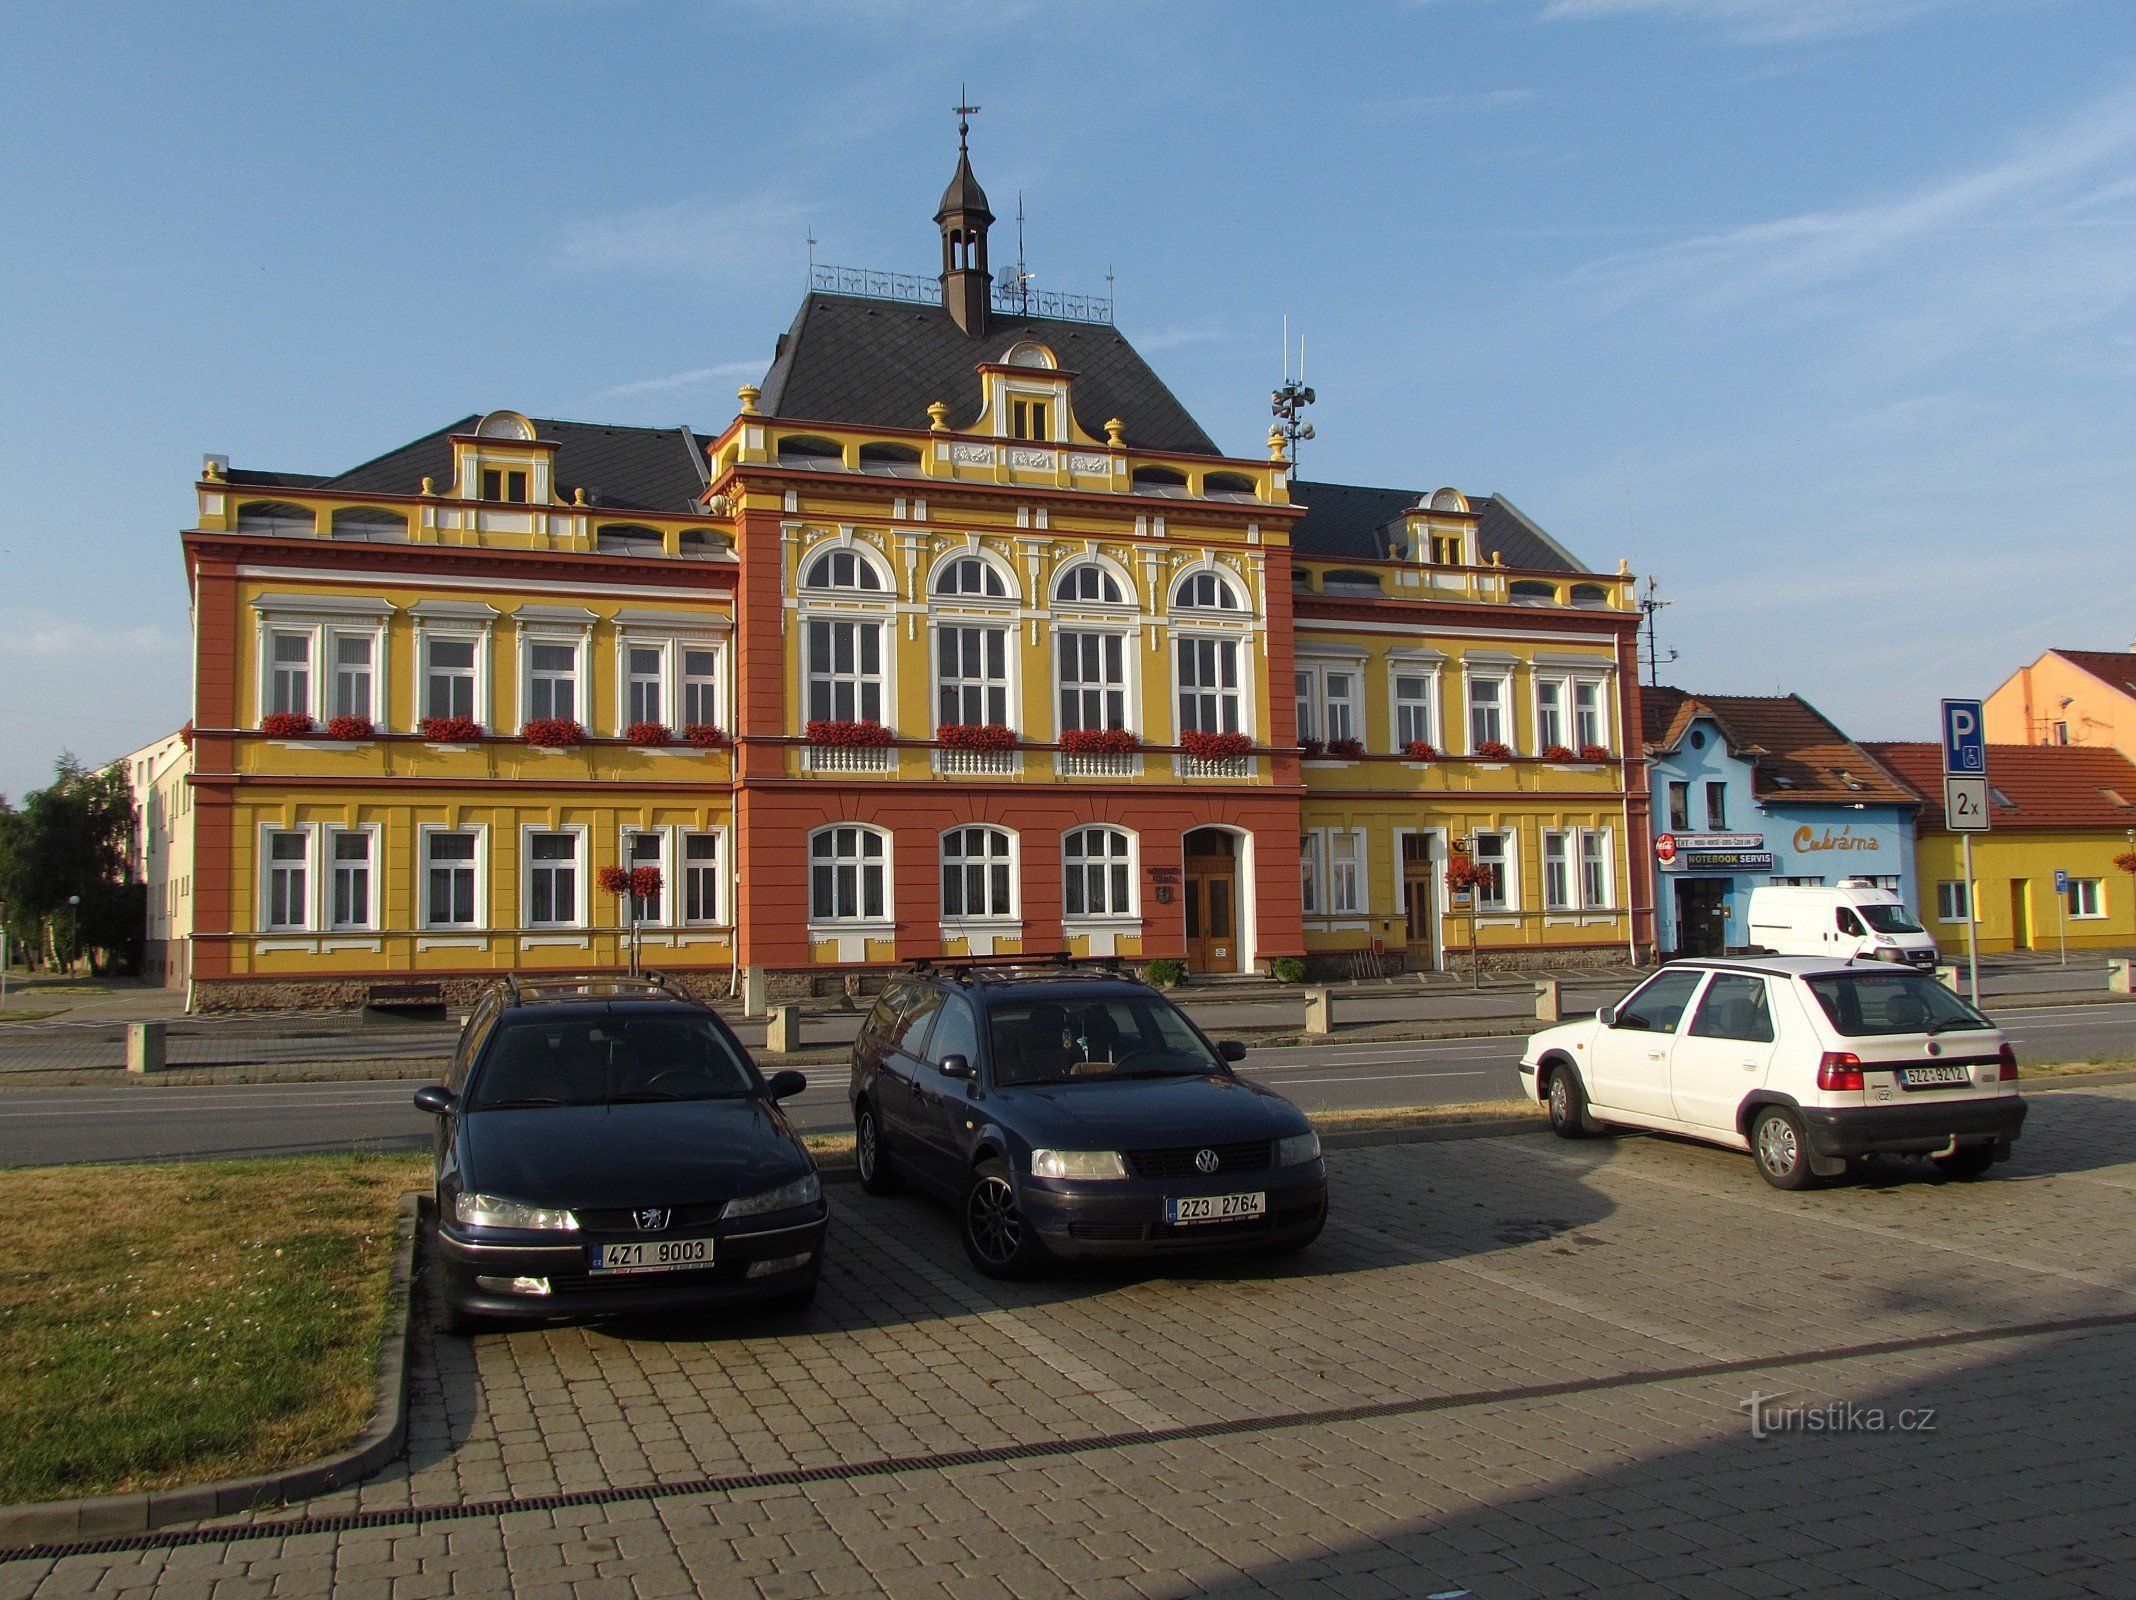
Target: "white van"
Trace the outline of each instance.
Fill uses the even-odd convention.
[[[1836,886],[1759,886],[1752,889],[1749,905],[1749,943],[1753,950],[1782,955],[1813,955],[1842,959],[1873,959],[1932,970],[1939,962],[1938,947],[1895,894],[1860,880],[1844,880]]]

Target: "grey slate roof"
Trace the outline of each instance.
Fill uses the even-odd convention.
[[[1386,559],[1390,551],[1387,529],[1399,526],[1404,515],[1432,491],[1378,488],[1293,479],[1289,489],[1293,502],[1307,507],[1307,514],[1292,527],[1292,548],[1297,554],[1324,559]],[[1527,570],[1584,573],[1588,568],[1503,496],[1469,497],[1477,518],[1477,546],[1486,562],[1493,551],[1501,553],[1505,566]]]
[[[555,479],[565,500],[581,486],[596,507],[657,512],[690,512],[705,485],[705,451],[711,440],[686,428],[624,427],[533,418],[538,438],[556,442]],[[472,433],[482,418],[469,416],[340,474],[313,481],[327,493],[415,495],[428,475],[440,493],[449,491],[452,480],[451,435]]]
[[[760,408],[772,417],[884,428],[926,429],[928,404],[945,401],[951,428],[964,429],[978,418],[982,397],[976,366],[1000,360],[1014,344],[1030,338],[1052,349],[1063,368],[1077,374],[1070,396],[1084,431],[1101,439],[1108,418],[1121,418],[1130,447],[1216,457],[1221,451],[1126,339],[1113,326],[995,313],[985,338],[968,338],[941,307],[813,292],[807,295],[764,380]]]

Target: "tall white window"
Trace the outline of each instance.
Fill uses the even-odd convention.
[[[264,927],[270,930],[304,929],[310,922],[309,881],[310,834],[302,830],[271,830],[265,834],[266,857]]]
[[[882,628],[878,622],[813,619],[807,625],[808,719],[820,721],[881,721],[883,706]]]
[[[720,889],[719,834],[707,832],[693,832],[682,835],[682,866],[683,918],[688,923],[717,924],[720,920]]]
[[[334,676],[331,700],[331,716],[373,717],[374,636],[342,633],[332,635]]]
[[[330,901],[330,926],[337,929],[365,929],[374,925],[372,890],[372,835],[366,830],[329,831]]]
[[[527,836],[528,866],[527,926],[537,927],[577,926],[580,922],[578,903],[580,834],[573,832],[532,832]]]
[[[1611,903],[1612,877],[1609,852],[1610,838],[1607,830],[1591,829],[1580,832],[1580,865],[1582,906],[1591,909],[1607,908]]]
[[[631,915],[639,924],[658,924],[666,922],[665,903],[668,894],[667,875],[664,869],[663,837],[660,833],[647,831],[626,834],[624,840],[624,866],[628,869],[650,867],[661,871],[663,883],[659,892],[652,895],[631,895]]]
[[[1326,740],[1333,741],[1357,738],[1356,675],[1347,669],[1341,671],[1329,670],[1323,674]]]
[[[527,721],[546,719],[577,720],[577,676],[578,650],[576,645],[538,642],[530,645],[528,653],[529,673]]]
[[[942,894],[941,913],[944,922],[1013,917],[1012,841],[1006,830],[990,827],[962,827],[943,834],[941,849]]]
[[[641,723],[659,724],[666,722],[664,684],[665,651],[657,645],[631,644],[625,647],[626,702],[625,711],[625,726]]]
[[[1398,672],[1393,679],[1393,694],[1395,725],[1395,747],[1399,752],[1413,743],[1423,742],[1438,747],[1439,735],[1433,700],[1434,681],[1428,674]]]
[[[1487,744],[1506,742],[1506,681],[1498,676],[1472,676],[1468,678],[1469,747],[1472,753]]]
[[[695,725],[717,725],[720,720],[716,683],[717,651],[710,649],[687,647],[682,650],[682,722],[685,727]]]
[[[1477,908],[1481,910],[1506,910],[1512,907],[1513,876],[1512,839],[1508,833],[1479,831],[1473,837],[1473,862],[1481,874],[1475,889]]]
[[[1608,743],[1607,722],[1604,712],[1601,683],[1591,680],[1579,680],[1573,686],[1574,744],[1582,749],[1592,746],[1606,747]]]
[[[1063,841],[1065,915],[1072,918],[1129,917],[1136,915],[1131,841],[1126,831],[1108,827],[1086,827],[1065,835]]]
[[[1060,731],[1118,729],[1128,727],[1126,680],[1126,638],[1118,633],[1060,631],[1055,635],[1059,678]],[[1111,580],[1101,569],[1087,566],[1075,570]]]
[[[999,627],[936,625],[938,703],[937,722],[943,724],[1008,724],[1007,630]],[[975,561],[968,563],[993,576],[993,569]]]
[[[481,922],[481,905],[478,890],[478,835],[472,830],[428,831],[423,836],[424,858],[424,922],[429,927],[474,927]]]
[[[1538,679],[1535,684],[1536,710],[1535,735],[1537,754],[1553,746],[1566,746],[1566,683],[1560,679]]]
[[[1321,738],[1318,711],[1317,675],[1309,671],[1299,671],[1294,674],[1295,715],[1298,737],[1302,740]]]
[[[821,923],[883,920],[888,915],[885,837],[880,830],[865,826],[843,825],[818,830],[810,839],[811,888],[810,920]]]
[[[1569,909],[1574,907],[1571,860],[1571,836],[1562,832],[1550,831],[1542,835],[1543,889],[1545,908],[1553,910]]]
[[[1328,832],[1328,883],[1330,912],[1337,915],[1363,914],[1367,909],[1366,868],[1366,842],[1363,830],[1335,829]]]
[[[309,714],[311,707],[310,687],[311,677],[312,635],[308,632],[275,632],[270,635],[270,670],[268,682],[268,712]]]
[[[1319,915],[1323,909],[1323,837],[1319,832],[1309,831],[1302,834],[1300,840],[1300,869],[1302,910],[1307,915]]]
[[[426,663],[424,679],[422,716],[428,718],[475,720],[476,716],[476,663],[477,641],[472,639],[429,637],[425,644]]]
[[[1241,700],[1238,641],[1234,639],[1190,636],[1176,639],[1179,732],[1231,733],[1240,731]]]

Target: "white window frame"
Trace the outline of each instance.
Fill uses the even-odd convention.
[[[1941,880],[1936,883],[1936,920],[1948,924],[1962,924],[1967,921],[1969,912],[1974,910],[1970,885],[1964,880]]]
[[[731,916],[726,915],[730,893],[727,877],[727,841],[725,828],[676,828],[675,850],[677,899],[675,903],[679,926],[698,928],[731,926]],[[702,872],[712,880],[713,916],[709,918],[690,915],[688,881],[691,874]],[[711,839],[713,859],[710,864],[693,863],[689,854],[690,842],[702,839]]]
[[[520,725],[557,714],[553,708],[536,712],[534,686],[536,678],[534,659],[536,648],[567,648],[573,654],[570,675],[572,710],[566,720],[578,721],[589,733],[593,731],[588,703],[585,638],[583,634],[527,629],[520,634]]]
[[[586,825],[566,824],[555,826],[524,824],[520,831],[520,855],[518,925],[523,929],[540,931],[583,930],[588,927],[589,881],[591,874]],[[572,916],[570,920],[535,920],[533,888],[536,866],[533,856],[533,842],[536,836],[569,836],[574,839]]]
[[[2070,877],[2067,915],[2072,920],[2104,920],[2108,915],[2104,879],[2084,878]]]
[[[1116,726],[1139,732],[1138,652],[1134,627],[1077,619],[1056,625],[1047,641],[1053,680],[1052,712],[1056,737],[1072,728],[1087,728],[1094,725],[1081,721],[1071,724],[1064,715],[1064,701],[1071,688],[1060,657],[1065,638],[1096,640],[1101,673],[1104,669],[1108,643],[1117,644],[1122,674],[1118,683],[1076,679],[1074,688],[1081,710],[1081,697],[1096,693],[1104,705],[1116,694],[1120,697],[1121,720]],[[1094,726],[1109,728],[1116,725],[1106,718]]]
[[[654,866],[661,875],[661,887],[650,914],[641,914],[636,921],[639,927],[666,928],[674,926],[676,901],[671,828],[628,826],[618,829],[617,862],[627,871],[642,865]],[[633,840],[648,838],[656,841],[652,858],[648,860],[635,859],[632,853]],[[619,925],[629,926],[622,902],[627,896],[614,896]]]
[[[1615,844],[1613,830],[1604,827],[1578,829],[1574,864],[1581,909],[1592,911],[1613,910],[1616,902],[1614,868]],[[1588,866],[1598,863],[1600,868],[1600,895],[1588,878]]]
[[[1572,911],[1579,909],[1579,890],[1575,875],[1577,864],[1574,853],[1577,841],[1577,830],[1547,829],[1541,835],[1542,885],[1543,907],[1544,911]]]
[[[1345,739],[1367,740],[1364,683],[1368,663],[1362,655],[1309,655],[1301,653],[1294,667],[1294,690],[1300,715],[1298,736],[1301,742],[1309,737],[1327,743]],[[1331,679],[1346,679],[1348,689],[1338,697],[1333,691]]]
[[[1578,753],[1591,744],[1609,752],[1614,750],[1612,731],[1614,720],[1610,713],[1609,678],[1575,675],[1570,678],[1571,690],[1570,725],[1573,737],[1566,742]],[[1582,725],[1585,715],[1580,705],[1581,694],[1590,691],[1593,695],[1594,738],[1587,738],[1588,729]]]
[[[1063,923],[1065,928],[1076,929],[1088,926],[1112,926],[1139,921],[1142,913],[1138,832],[1108,821],[1082,825],[1062,835],[1061,851]],[[1071,864],[1068,841],[1092,832],[1109,832],[1125,838],[1126,908],[1112,908],[1112,877],[1122,858],[1110,854],[1094,858],[1086,855]],[[1101,911],[1089,910],[1088,877],[1091,860],[1101,861],[1106,878],[1108,909]],[[1084,910],[1069,911],[1068,883],[1074,873],[1084,873]]]
[[[261,715],[293,714],[315,716],[318,702],[319,637],[317,628],[270,625],[264,631],[265,657]],[[284,640],[301,643],[305,653],[301,670],[292,664],[287,672],[278,652]],[[294,677],[299,670],[303,676],[301,692],[291,695],[284,693],[285,679]]]
[[[1476,829],[1471,836],[1471,860],[1480,869],[1485,863],[1483,844],[1486,839],[1498,841],[1503,847],[1500,863],[1499,883],[1501,899],[1487,902],[1480,881],[1474,892],[1477,914],[1513,913],[1520,910],[1520,883],[1518,865],[1518,833],[1514,828]]]
[[[676,643],[675,665],[676,689],[674,725],[677,731],[699,723],[725,728],[729,726],[724,690],[727,675],[724,649],[718,643],[680,638]],[[711,659],[711,672],[697,674],[689,669],[692,655],[708,655]],[[699,709],[709,714],[693,717],[690,710],[694,690]]]
[[[320,907],[324,926],[334,932],[375,931],[380,927],[381,870],[380,829],[376,824],[349,827],[329,826],[323,828],[319,851],[322,876]],[[363,838],[366,844],[366,852],[362,866],[366,888],[364,914],[362,920],[343,920],[336,913],[343,864],[337,854],[338,841],[343,838]]]
[[[1247,647],[1250,637],[1244,630],[1174,629],[1172,650],[1174,737],[1192,730],[1214,733],[1238,732],[1252,737],[1251,655]],[[1190,650],[1198,658],[1206,646],[1211,668],[1221,680],[1226,649],[1230,654],[1232,686],[1187,685],[1185,668]],[[1208,727],[1200,719],[1200,701],[1213,698],[1218,727]],[[1196,720],[1190,724],[1187,715],[1190,694],[1196,702]],[[1231,712],[1232,727],[1223,726],[1227,707]]]
[[[1137,590],[1130,575],[1110,559],[1092,555],[1081,555],[1064,561],[1056,568],[1048,591],[1056,611],[1064,610],[1114,616],[1134,611],[1137,605]],[[1070,580],[1085,568],[1094,569],[1115,586],[1121,598],[1115,600],[1083,597],[1062,592]]]
[[[278,636],[303,637],[307,642],[306,683],[300,703],[282,707],[324,724],[333,715],[335,642],[339,637],[360,636],[370,640],[372,666],[368,711],[357,712],[383,728],[388,697],[387,626],[395,608],[389,602],[321,595],[276,594],[259,596],[252,602],[256,620],[254,644],[256,658],[253,691],[258,720],[276,710],[275,640]]]
[[[1569,680],[1563,674],[1531,674],[1531,724],[1535,754],[1540,755],[1552,745],[1578,749],[1571,738],[1571,693]],[[1556,703],[1547,708],[1555,723],[1555,729],[1545,730],[1546,692]]]
[[[861,822],[837,822],[812,830],[807,837],[808,899],[808,925],[811,930],[851,931],[858,929],[893,929],[896,920],[894,863],[895,837],[889,829]],[[818,839],[848,828],[880,840],[880,855],[870,858],[856,839],[856,853],[850,858],[834,854],[828,863],[833,868],[833,910],[827,914],[818,912],[815,894],[815,875],[818,865],[816,845]],[[848,866],[855,870],[855,901],[860,909],[849,915],[836,912],[836,870]],[[881,876],[881,911],[870,914],[866,909],[866,875],[873,860]]]
[[[993,552],[968,546],[960,546],[946,552],[935,561],[928,575],[926,592],[932,601],[951,606],[964,607],[1003,608],[1015,606],[1020,598],[1020,587],[1010,566]],[[975,563],[1000,584],[1003,592],[997,595],[945,590],[941,586],[967,562]]]
[[[431,717],[449,717],[457,713],[432,711],[430,696],[431,681],[436,669],[433,650],[438,643],[466,644],[472,648],[470,683],[471,719],[484,731],[492,727],[488,688],[488,630],[428,623],[419,623],[417,637],[417,674],[415,720],[417,727]],[[452,675],[459,677],[459,669],[455,668]]]
[[[1473,757],[1485,743],[1498,743],[1513,749],[1513,670],[1510,666],[1472,667],[1464,668],[1463,719],[1464,750]],[[1495,686],[1498,727],[1493,738],[1478,738],[1476,689],[1485,683]]]
[[[1294,670],[1294,711],[1297,735],[1302,742],[1320,737],[1318,711],[1317,674],[1306,668],[1300,667]]]
[[[616,645],[616,728],[620,732],[641,721],[676,728],[679,724],[674,712],[681,700],[677,681],[677,645],[673,639],[650,638],[619,630]],[[634,716],[633,695],[640,681],[632,659],[636,652],[649,652],[653,658],[651,716]]]
[[[1016,637],[1013,619],[995,619],[982,615],[935,616],[929,631],[933,724],[999,725],[1014,728],[1020,727]],[[981,671],[977,676],[970,673],[961,640],[959,647],[959,674],[953,679],[945,674],[942,656],[946,633],[980,635]],[[963,716],[944,717],[944,696],[953,687],[960,701],[976,692],[983,703],[982,710],[991,712],[991,703],[998,694],[1002,715],[984,715],[974,721]],[[991,634],[1000,639],[1001,669],[997,678],[985,665],[986,644],[983,636]]]
[[[1326,855],[1328,916],[1341,918],[1370,917],[1371,910],[1369,840],[1365,828],[1333,828],[1326,830],[1327,844]],[[1346,841],[1352,854],[1345,860],[1339,846]]]
[[[450,828],[442,824],[419,824],[416,857],[416,919],[418,928],[450,933],[486,931],[490,925],[490,908],[488,848],[489,831],[486,825],[472,823]],[[471,836],[475,844],[472,859],[467,865],[473,880],[473,921],[434,921],[431,916],[430,877],[433,864],[432,843],[438,835]],[[453,863],[455,871],[461,864]]]
[[[1445,748],[1441,699],[1441,678],[1439,665],[1408,662],[1397,659],[1389,664],[1388,687],[1390,749],[1399,754],[1410,743],[1420,739],[1439,751]],[[1421,701],[1401,696],[1400,685],[1404,679],[1420,679],[1426,691]],[[1412,729],[1420,724],[1425,731],[1404,733],[1404,710],[1413,710],[1419,705],[1422,713],[1411,716]]]
[[[896,601],[898,590],[894,575],[886,561],[876,552],[852,540],[828,540],[805,552],[799,562],[797,588],[802,592],[827,596],[856,597],[876,603],[890,603]],[[853,560],[855,583],[812,583],[812,578],[823,563],[828,562],[835,567],[840,559],[848,557]],[[858,582],[861,571],[869,572],[875,580],[873,587]]]
[[[289,827],[264,822],[257,830],[258,874],[257,930],[264,934],[310,933],[318,930],[319,891],[317,867],[317,827],[308,825]],[[299,891],[298,920],[275,919],[276,878],[290,865],[303,875]],[[279,864],[273,854],[273,841],[281,836],[300,839],[303,853],[296,860]]]
[[[1315,918],[1325,916],[1324,900],[1325,870],[1325,831],[1317,829],[1301,830],[1300,843],[1301,908],[1303,916]]]
[[[384,656],[382,631],[378,629],[329,626],[321,630],[322,669],[323,679],[319,691],[323,721],[341,715],[363,717],[379,727],[384,721],[380,685]],[[340,659],[342,644],[359,640],[366,647],[367,659],[362,671],[366,686],[361,702],[345,710],[339,709],[344,668]]]
[[[889,726],[894,703],[891,667],[893,652],[889,617],[868,614],[803,614],[800,667],[802,682],[802,721],[876,721]],[[834,630],[842,626],[854,629],[853,668],[845,672],[836,667],[836,632],[831,633],[833,666],[819,671],[814,664],[813,640],[818,626]],[[852,714],[848,717],[838,716],[836,704],[838,686],[849,682],[852,690]],[[875,641],[876,661],[872,669],[860,665],[865,652],[862,640],[872,632]],[[814,693],[819,682],[828,686],[825,714],[818,717]],[[872,716],[867,707],[867,690],[873,685],[876,703]]]
[[[1201,561],[1190,567],[1176,578],[1171,587],[1168,611],[1174,618],[1227,619],[1237,622],[1250,622],[1254,615],[1250,593],[1239,575],[1213,562]],[[1188,600],[1188,595],[1207,586],[1212,579],[1215,592],[1228,595],[1235,604],[1210,603]]]
[[[1016,830],[991,822],[968,822],[944,829],[938,837],[938,904],[941,926],[946,930],[960,930],[978,927],[996,927],[1021,923],[1020,876],[1020,836]],[[1005,857],[985,856],[977,858],[978,869],[990,879],[996,868],[1006,868],[1007,910],[974,912],[968,909],[952,914],[948,908],[948,875],[953,869],[964,875],[966,887],[974,867],[972,858],[950,855],[952,839],[972,829],[1000,835],[1008,842]],[[992,907],[991,882],[986,903]]]

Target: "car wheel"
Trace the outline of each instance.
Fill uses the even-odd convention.
[[[1588,1132],[1586,1117],[1587,1101],[1576,1072],[1570,1065],[1560,1065],[1551,1070],[1546,1097],[1550,1127],[1560,1138],[1577,1139],[1586,1137]]]
[[[1042,1249],[1017,1207],[1009,1168],[999,1160],[988,1160],[976,1168],[967,1187],[961,1209],[961,1232],[966,1252],[974,1266],[989,1277],[1011,1279],[1027,1275],[1039,1261]]]
[[[862,1100],[856,1113],[855,1156],[859,1182],[866,1193],[879,1196],[895,1193],[902,1185],[891,1165],[883,1146],[881,1131],[872,1106]]]
[[[1809,1187],[1815,1180],[1806,1138],[1801,1121],[1793,1111],[1783,1107],[1767,1106],[1757,1112],[1750,1127],[1750,1144],[1755,1163],[1761,1176],[1775,1188],[1793,1191]]]
[[[1944,1176],[1962,1179],[1975,1179],[1987,1174],[1995,1162],[1995,1148],[1993,1144],[1984,1143],[1964,1146],[1947,1155],[1931,1157],[1932,1165]]]

